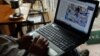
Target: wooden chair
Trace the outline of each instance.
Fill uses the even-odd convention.
[[[16,25],[15,31],[14,31],[11,36],[16,37],[17,38],[18,37],[18,33],[20,34],[20,36],[23,36],[25,34],[23,33],[23,28],[24,26],[31,26],[31,25],[34,25],[34,22],[31,22],[31,21],[17,22],[17,23],[15,22]],[[27,29],[26,31],[28,31]],[[27,28],[28,29],[28,28]]]
[[[44,15],[45,11],[45,8],[44,8],[42,0],[24,0],[23,2],[27,3],[25,2],[30,3],[31,3],[31,9],[30,7],[29,18],[31,15],[33,18],[34,19],[38,20],[35,18],[33,17],[36,17],[41,16],[40,20],[41,18],[41,21],[36,23],[34,22],[35,21],[30,19],[30,18],[27,19],[28,21],[33,21],[34,23],[34,24],[33,26],[29,26],[29,30],[30,28],[29,32],[30,31],[34,28],[34,25],[39,25],[41,24],[46,25],[46,24],[52,22],[50,21],[46,22],[45,19]],[[36,2],[37,1],[41,6],[42,10],[34,10],[34,7],[33,7]],[[49,18],[49,17],[48,16],[48,18]]]

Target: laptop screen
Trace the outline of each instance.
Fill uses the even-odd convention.
[[[56,19],[63,22],[68,25],[69,25],[74,28],[78,30],[87,34],[89,29],[90,24],[92,19],[95,8],[96,5],[91,3],[79,1],[73,0],[61,0],[59,6]]]

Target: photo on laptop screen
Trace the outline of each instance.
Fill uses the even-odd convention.
[[[94,4],[80,1],[64,0],[62,1],[61,2],[59,6],[59,9],[57,15],[57,20],[59,20],[66,23],[67,24],[78,30],[79,30],[85,33],[88,33],[89,28],[93,14],[95,9],[95,5]]]

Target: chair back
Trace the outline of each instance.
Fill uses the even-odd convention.
[[[36,0],[23,0],[24,3],[33,3],[34,4]]]

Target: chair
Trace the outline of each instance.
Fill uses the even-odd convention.
[[[41,24],[45,25],[46,23],[50,23],[51,21],[45,22],[44,16],[42,12],[37,10],[30,10],[29,17],[28,17],[27,21],[24,22],[18,22],[18,23],[16,23],[16,27],[14,32],[12,32],[12,35],[13,37],[18,37],[18,34],[20,34],[20,36],[23,36],[25,34],[23,33],[23,28],[22,27],[27,26],[27,29],[26,32],[28,33],[29,32],[31,31],[34,30],[34,25],[40,25]],[[33,17],[34,19],[36,19],[36,20],[31,19],[29,17]],[[38,20],[41,20],[39,22],[36,22],[37,19],[38,18]],[[27,2],[28,1],[29,2],[29,0],[24,1]],[[31,13],[32,11],[36,13]],[[33,5],[31,5],[31,9]],[[39,0],[40,2],[41,0]],[[32,4],[36,2],[34,2]],[[33,1],[36,1],[36,0]],[[31,0],[32,1],[32,0]],[[31,14],[30,13],[31,13]]]
[[[52,22],[50,21],[46,22],[45,19],[44,14],[45,12],[46,14],[45,9],[43,6],[42,0],[25,0],[23,1],[26,2],[31,3],[31,6],[28,19],[26,20],[29,21],[33,21],[34,23],[34,25],[38,25],[40,24],[47,25],[45,24]],[[36,1],[40,4],[37,5],[41,5],[41,10],[34,10],[34,8],[33,7],[36,2]],[[28,32],[32,30],[33,28],[34,30],[34,26],[29,26],[29,30],[30,29]],[[48,18],[49,18],[49,17],[48,16]],[[38,21],[37,22],[37,20],[38,20]]]
[[[22,22],[18,22],[16,23],[15,21],[16,26],[15,31],[11,33],[13,34],[10,36],[17,37],[18,37],[18,33],[21,35],[19,36],[23,36],[24,35],[22,27],[26,26],[30,26],[34,24],[34,22],[29,21],[26,21]],[[28,30],[28,27],[27,28]]]

